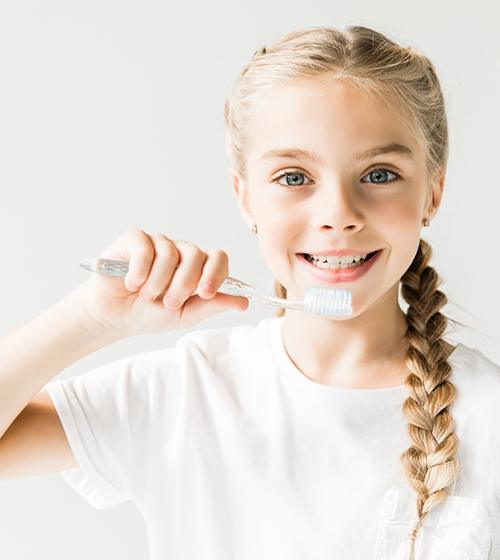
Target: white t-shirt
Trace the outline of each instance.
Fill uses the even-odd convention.
[[[102,366],[84,374],[46,384],[80,467],[61,471],[61,475],[93,506],[102,510],[129,499],[138,506],[147,526],[151,560],[403,560],[417,499],[403,471],[399,456],[411,443],[401,405],[409,394],[405,386],[368,390],[337,388],[320,384],[306,377],[289,358],[282,341],[283,317],[271,316],[255,324],[245,324],[235,327],[192,331],[178,339],[174,347],[141,353]],[[459,343],[449,359],[452,369],[451,380],[459,391],[452,410],[459,442],[459,476],[452,495],[429,513],[416,541],[417,560],[500,560],[500,367],[477,350]]]

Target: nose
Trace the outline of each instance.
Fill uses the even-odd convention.
[[[339,181],[332,180],[324,183],[321,188],[316,191],[317,196],[314,201],[314,207],[312,212],[314,225],[317,229],[323,229],[334,230],[338,232],[353,232],[357,231],[363,227],[364,221],[359,211],[359,201],[356,200],[356,195],[353,191],[352,187]]]

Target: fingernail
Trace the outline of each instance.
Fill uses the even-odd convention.
[[[213,292],[214,290],[214,286],[210,283],[205,282],[201,284],[201,288],[205,291],[208,292]]]
[[[174,309],[180,306],[180,301],[175,298],[171,297],[167,297],[165,301],[165,304],[170,308]]]

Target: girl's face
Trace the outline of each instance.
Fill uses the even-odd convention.
[[[247,178],[233,175],[233,183],[245,220],[258,226],[258,238],[264,258],[276,279],[287,288],[290,299],[302,299],[305,288],[313,286],[336,287],[353,291],[353,312],[357,315],[392,289],[397,291],[400,278],[409,267],[417,251],[424,216],[431,219],[441,198],[444,176],[433,186],[427,183],[425,153],[411,137],[397,114],[375,99],[347,82],[333,81],[329,83],[309,81],[286,86],[268,96],[251,123],[251,134],[247,156]],[[296,254],[348,249],[363,253],[381,249],[381,254],[366,274],[354,281],[329,284],[313,276]],[[379,147],[398,144],[398,151],[369,155],[368,151]],[[306,153],[284,154],[292,150],[301,150]]]

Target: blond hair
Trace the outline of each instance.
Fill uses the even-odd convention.
[[[400,112],[410,132],[425,152],[428,177],[446,170],[448,155],[448,130],[444,99],[433,64],[426,56],[411,47],[402,47],[379,32],[365,26],[348,26],[344,32],[328,27],[314,27],[291,32],[256,51],[241,71],[238,79],[224,105],[224,116],[226,124],[226,149],[231,165],[243,178],[247,174],[245,157],[250,121],[267,93],[293,80],[322,79],[345,79]],[[419,246],[412,263],[401,279],[401,293],[408,304],[406,336],[409,344],[404,363],[410,372],[405,381],[410,394],[401,407],[406,417],[412,445],[402,453],[401,459],[407,478],[417,494],[415,524],[409,533],[407,559],[414,560],[415,539],[427,513],[445,499],[458,474],[457,448],[458,442],[450,409],[455,399],[456,389],[449,379],[451,369],[447,358],[454,348],[442,339],[449,319],[439,311],[449,300],[438,288],[440,279],[434,268],[429,265],[433,249],[421,238]],[[287,289],[275,280],[276,296],[287,298]],[[279,309],[276,314],[281,317],[285,310]]]

